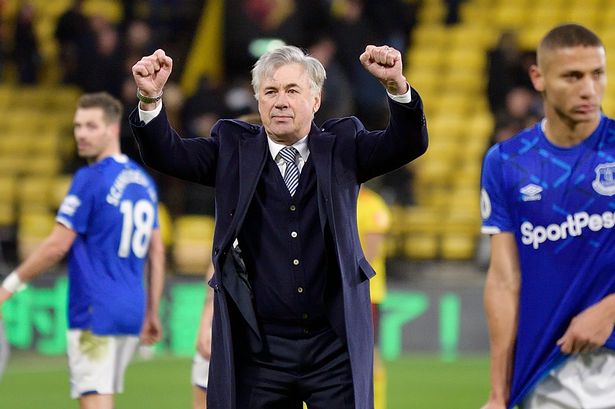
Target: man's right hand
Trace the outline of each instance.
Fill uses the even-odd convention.
[[[158,49],[153,54],[141,58],[132,68],[132,73],[137,87],[142,95],[149,97],[156,97],[160,95],[172,71],[173,61],[162,49]],[[147,110],[146,105],[141,107]]]

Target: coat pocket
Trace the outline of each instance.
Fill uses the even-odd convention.
[[[376,275],[375,271],[364,257],[361,257],[358,261],[360,272],[361,270],[361,281],[369,280],[370,279]]]
[[[219,288],[217,277],[217,276],[215,273],[210,280],[208,282],[209,287],[210,287],[216,292],[218,292]]]

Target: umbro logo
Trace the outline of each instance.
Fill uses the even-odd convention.
[[[535,184],[529,184],[520,189],[520,193],[522,194],[522,200],[527,202],[528,201],[536,201],[541,200],[541,193],[544,189],[542,187]]]

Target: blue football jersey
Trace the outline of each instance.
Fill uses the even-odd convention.
[[[521,274],[519,316],[511,392],[510,408],[517,404],[550,369],[563,362],[565,357],[555,343],[564,333],[573,317],[615,291],[615,159],[615,121],[603,116],[597,129],[583,142],[571,148],[556,147],[548,141],[539,123],[508,140],[493,146],[486,155],[483,164],[481,198],[482,232],[488,234],[509,232],[514,234],[518,246]],[[615,333],[605,342],[608,348],[615,349]]]
[[[76,232],[77,236],[68,255],[69,297],[68,315],[69,327],[75,329],[87,329],[98,335],[138,335],[143,322],[145,309],[144,266],[147,257],[152,231],[158,227],[157,194],[154,182],[143,169],[123,155],[106,158],[94,164],[81,168],[74,176],[72,184],[57,213],[56,220]]]

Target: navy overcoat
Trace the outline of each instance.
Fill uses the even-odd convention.
[[[319,212],[322,227],[328,224],[336,245],[335,251],[341,278],[341,291],[328,307],[330,321],[337,333],[345,337],[348,348],[353,378],[356,409],[373,409],[373,333],[369,294],[369,280],[375,273],[364,257],[357,230],[356,209],[358,192],[361,183],[400,167],[424,153],[427,147],[427,131],[420,96],[412,89],[412,103],[402,104],[389,100],[390,120],[386,130],[368,131],[356,117],[327,120],[320,129],[313,124],[308,137],[308,145],[316,174]],[[160,172],[193,182],[215,187],[216,221],[213,243],[213,261],[216,273],[210,283],[215,292],[211,364],[208,391],[208,409],[236,409],[233,343],[251,341],[232,333],[230,302],[234,304],[231,309],[237,311],[235,300],[239,299],[241,313],[252,326],[253,313],[246,287],[242,288],[232,271],[224,271],[224,263],[247,212],[269,151],[265,133],[262,127],[235,120],[220,120],[213,128],[211,138],[182,138],[171,128],[164,110],[147,125],[140,121],[136,109],[129,117],[144,163]],[[256,327],[251,338],[258,340],[259,335]]]

